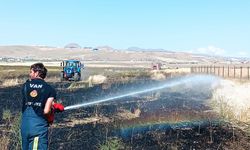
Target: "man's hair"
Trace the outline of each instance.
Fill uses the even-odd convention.
[[[47,74],[47,70],[43,64],[41,63],[36,63],[32,65],[31,65],[30,69],[31,69],[35,72],[39,72],[39,74],[38,74],[40,78],[44,79],[45,78]]]

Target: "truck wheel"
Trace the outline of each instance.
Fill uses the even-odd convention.
[[[80,77],[78,73],[74,73],[74,81],[79,81]]]
[[[62,71],[60,74],[60,81],[64,81],[64,73]]]

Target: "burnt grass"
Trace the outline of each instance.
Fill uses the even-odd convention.
[[[123,149],[144,150],[171,149],[219,149],[250,149],[250,139],[247,133],[236,127],[230,123],[220,118],[205,102],[212,96],[212,90],[206,85],[193,88],[182,87],[174,88],[137,95],[122,98],[118,100],[66,111],[62,113],[57,113],[54,124],[50,127],[49,136],[49,149],[55,150],[62,149],[87,149],[85,150],[97,149],[107,141],[115,137],[121,139],[123,145]],[[51,83],[57,90],[58,99],[66,106],[117,95],[126,91],[130,92],[138,90],[141,87],[151,87],[152,84],[159,84],[159,82],[153,81],[146,78],[137,78],[125,82],[115,81],[110,81],[108,88],[103,88],[105,85],[97,85],[89,88],[67,89],[71,83],[65,82]],[[0,113],[2,114],[4,109],[10,109],[12,114],[16,114],[21,111],[21,99],[20,86],[14,86],[16,87],[0,88],[1,99],[0,100],[1,106]],[[139,117],[133,118],[120,118],[116,116],[121,109],[133,113],[137,110],[141,110]],[[86,123],[79,123],[82,119],[91,117],[108,118],[107,122],[99,120]],[[0,123],[2,125],[6,124],[6,121],[1,118]],[[68,125],[75,121],[75,125]]]

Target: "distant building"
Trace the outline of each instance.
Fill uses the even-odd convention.
[[[152,70],[161,70],[162,64],[160,63],[153,63],[151,67],[152,67]]]
[[[81,49],[81,46],[79,44],[75,43],[70,43],[68,44],[63,48],[68,49]]]
[[[92,49],[92,47],[84,47],[84,49]]]
[[[98,51],[100,49],[96,48],[93,48],[92,51]]]

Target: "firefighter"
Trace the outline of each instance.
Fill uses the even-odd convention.
[[[23,101],[22,110],[21,133],[22,139],[22,150],[28,150],[32,149],[34,150],[38,149],[47,150],[48,148],[48,129],[49,125],[53,120],[54,115],[52,110],[63,111],[64,109],[63,105],[53,102],[56,98],[56,92],[54,88],[44,81],[47,73],[47,69],[45,67],[42,63],[37,63],[30,66],[30,79],[26,81],[23,85],[22,90]]]

